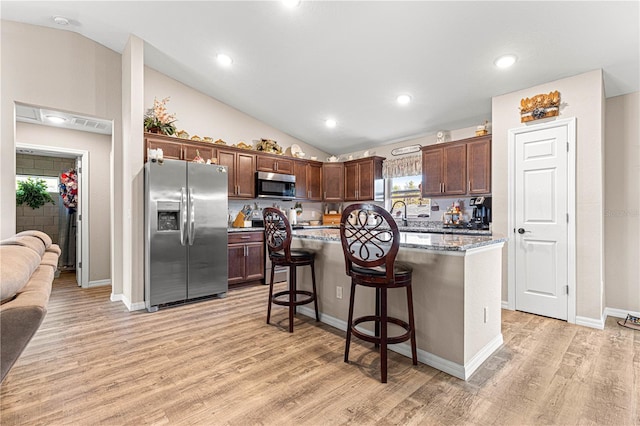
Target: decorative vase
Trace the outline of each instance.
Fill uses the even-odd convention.
[[[147,132],[157,134],[162,134],[160,127],[150,127],[147,131]]]

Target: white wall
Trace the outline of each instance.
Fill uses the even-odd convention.
[[[577,267],[577,296],[576,316],[600,321],[604,310],[603,264],[604,260],[603,211],[604,206],[603,193],[604,164],[603,159],[603,150],[604,116],[602,70],[596,70],[586,73],[503,95],[494,97],[492,101],[492,119],[493,123],[492,158],[493,230],[508,235],[507,223],[508,137],[508,129],[527,126],[520,122],[519,106],[522,98],[558,90],[561,96],[560,118],[577,117],[576,207],[577,237],[576,245]],[[507,252],[506,245],[503,254],[503,301],[507,300]]]
[[[89,154],[89,193],[84,195],[83,200],[89,203],[89,281],[98,281],[109,280],[111,276],[110,219],[110,196],[111,192],[110,183],[110,165],[108,160],[111,149],[111,136],[19,122],[16,126],[16,141],[21,144],[38,145],[44,147],[68,148],[78,150],[87,150]]]
[[[640,133],[639,129],[640,107],[640,94],[636,92],[632,94],[606,99],[605,155],[605,208],[604,213],[605,235],[605,272],[606,306],[628,312],[640,312]]]
[[[154,98],[162,99],[171,96],[167,106],[168,113],[175,113],[177,118],[176,127],[187,131],[190,136],[211,137],[215,140],[222,139],[230,145],[242,141],[249,144],[262,138],[275,140],[285,150],[293,144],[298,144],[306,154],[305,159],[315,155],[320,162],[328,157],[327,153],[266,124],[252,117],[148,67],[145,67],[145,93],[144,97],[145,109],[152,107]]]

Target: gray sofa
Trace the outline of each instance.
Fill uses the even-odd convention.
[[[60,252],[60,248],[52,242],[48,235],[39,231],[24,231],[10,238],[0,241],[0,382],[3,380],[38,329],[45,315]]]

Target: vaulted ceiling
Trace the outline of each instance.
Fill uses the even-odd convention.
[[[295,137],[331,153],[341,154],[445,130],[477,125],[491,119],[491,97],[600,68],[604,71],[606,97],[639,91],[640,57],[639,5],[637,1],[504,2],[414,1],[406,2],[361,1],[304,1],[290,9],[278,1],[171,1],[83,2],[65,1],[1,1],[1,18],[77,32],[121,53],[130,33],[146,41],[145,64]],[[509,69],[498,69],[493,60],[504,54],[516,54],[518,61]],[[224,68],[215,61],[218,53],[228,54],[234,62]],[[409,105],[399,105],[395,98],[402,93],[412,96]],[[53,16],[64,16],[70,24],[62,26],[54,22]],[[338,122],[333,129],[324,124],[329,117]]]

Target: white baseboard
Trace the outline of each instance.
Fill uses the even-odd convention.
[[[636,317],[640,317],[640,312],[634,311],[622,310],[624,309],[611,308],[607,307],[606,309],[605,307],[604,315],[605,319],[609,316],[611,316],[617,318],[626,318],[628,314],[629,314]]]
[[[123,303],[127,308],[130,312],[133,311],[142,310],[146,308],[145,302],[141,302],[131,303],[129,299],[127,298],[122,294],[116,294],[112,293],[110,297],[110,300],[114,302],[119,301]]]
[[[451,375],[462,380],[468,380],[473,373],[495,350],[503,344],[503,336],[500,334],[479,351],[468,363],[463,366],[420,349],[417,349],[417,355],[418,361]],[[320,321],[326,324],[345,332],[347,327],[347,322],[325,314],[320,313]],[[411,359],[411,351],[410,344],[406,343],[399,343],[401,344],[389,345],[389,349],[406,357]],[[315,318],[315,311],[309,307],[303,306],[299,306],[296,311],[308,317]],[[367,333],[367,330],[362,331]]]
[[[105,279],[103,280],[99,280],[89,281],[86,287],[89,288],[96,287],[100,286],[111,285],[111,280],[109,279]]]
[[[508,301],[501,301],[501,308],[506,310],[510,310]]]
[[[586,317],[576,316],[576,320],[574,324],[588,327],[602,330],[603,328],[604,330],[604,318],[597,319]]]

